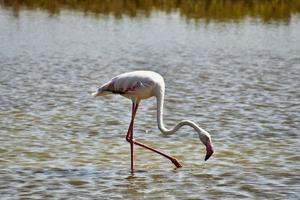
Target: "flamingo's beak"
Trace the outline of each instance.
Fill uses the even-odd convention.
[[[206,152],[207,152],[205,157],[205,161],[209,159],[214,152],[214,149],[212,143],[209,141],[206,145]]]

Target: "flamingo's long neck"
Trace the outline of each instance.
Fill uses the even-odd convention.
[[[200,139],[202,136],[203,135],[208,136],[210,139],[210,134],[193,122],[189,120],[183,120],[181,121],[175,126],[171,129],[167,129],[164,125],[163,120],[163,113],[164,95],[164,88],[159,88],[157,92],[156,91],[157,105],[157,119],[158,127],[161,131],[164,134],[169,135],[173,134],[179,129],[183,126],[188,125],[186,126],[190,126],[198,132]]]

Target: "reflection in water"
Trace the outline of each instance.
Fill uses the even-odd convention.
[[[168,13],[174,11],[179,11],[181,15],[182,15],[188,19],[203,19],[207,21],[214,20],[222,21],[231,20],[239,20],[248,17],[252,17],[259,18],[263,21],[280,20],[289,21],[292,14],[299,13],[300,11],[300,0],[229,0],[166,0],[103,0],[93,1],[81,0],[73,1],[55,0],[51,1],[45,0],[0,0],[0,5],[6,8],[12,8],[17,15],[20,9],[25,9],[23,8],[34,10],[39,9],[46,10],[51,13],[54,14],[66,9],[81,11],[86,13],[101,14],[107,15],[110,14],[118,18],[124,15],[135,17],[141,15],[149,16],[152,11],[163,11]]]

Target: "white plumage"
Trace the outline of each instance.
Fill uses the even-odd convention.
[[[162,77],[157,73],[150,71],[135,71],[121,74],[113,78],[108,82],[101,86],[96,93],[93,93],[93,95],[102,96],[106,95],[110,93],[119,94],[134,101],[139,101],[142,99],[146,99],[156,95],[154,91],[158,89],[154,87],[159,87],[164,89],[164,81]]]

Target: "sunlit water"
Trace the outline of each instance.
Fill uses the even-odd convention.
[[[52,198],[140,199],[144,198],[193,199],[229,199],[233,198],[268,199],[299,199],[300,177],[300,140],[299,136],[300,120],[300,16],[294,15],[288,23],[274,22],[262,23],[257,19],[246,18],[239,22],[188,22],[177,13],[153,12],[150,16],[118,19],[108,16],[87,16],[79,12],[63,11],[57,16],[40,11],[22,11],[16,16],[9,11],[1,9],[0,14],[0,153],[0,199],[37,198]],[[136,173],[130,174],[129,144],[124,140],[130,119],[131,102],[120,96],[94,99],[89,95],[101,84],[120,73],[140,69],[153,70],[163,75],[166,83],[165,120],[166,126],[171,127],[182,119],[191,119],[210,132],[214,142],[216,153],[204,163],[205,150],[194,131],[187,127],[168,137],[162,135],[156,126],[156,100],[152,99],[142,102],[136,118],[135,137],[141,141],[158,148],[178,158],[184,167],[176,170],[170,161],[136,146]]]

